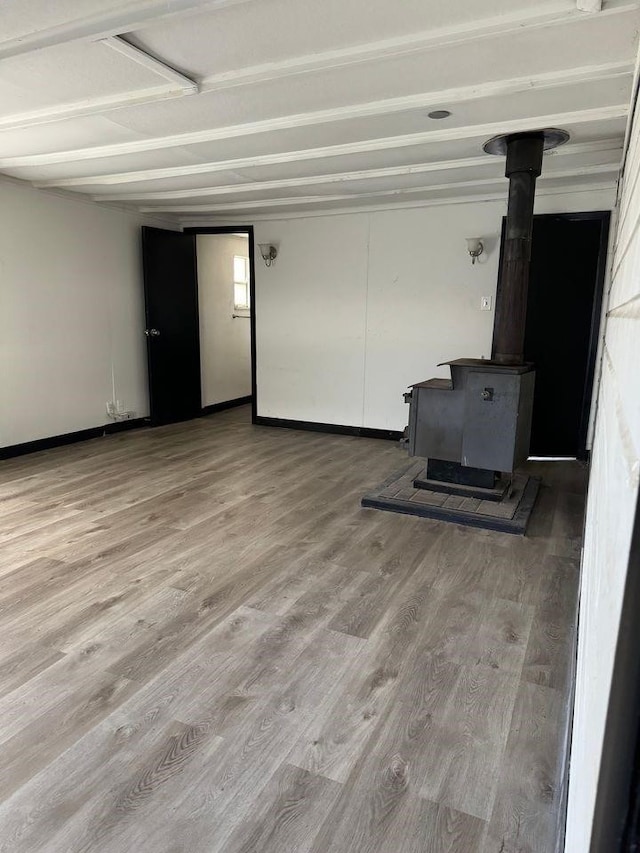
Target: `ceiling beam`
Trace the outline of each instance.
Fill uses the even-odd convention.
[[[224,203],[208,205],[170,205],[140,206],[139,210],[145,213],[152,212],[177,213],[240,211],[300,204],[304,205],[366,198],[414,195],[418,193],[427,193],[492,186],[500,187],[506,179],[501,176],[491,178],[452,182],[426,186],[330,195],[313,195],[296,197],[259,199],[248,201],[232,201]],[[616,182],[618,166],[614,165],[592,166],[543,174],[538,180],[543,181],[611,174],[611,186]]]
[[[584,16],[579,14],[575,10],[567,11],[565,6],[550,12],[548,5],[542,13],[537,9],[509,14],[395,37],[312,54],[290,57],[282,60],[234,69],[207,76],[201,82],[201,91],[208,93],[243,85],[357,64],[394,58],[498,37],[503,37],[537,29],[553,27],[584,21]],[[640,5],[637,1],[607,7],[600,17],[611,17],[637,12]],[[582,0],[587,4],[598,0]]]
[[[164,82],[158,86],[136,89],[112,95],[86,98],[75,102],[58,104],[36,110],[0,117],[0,130],[15,129],[40,125],[57,121],[105,112],[122,107],[196,94],[200,91],[198,83],[175,70],[159,59],[126,42],[122,37],[115,36],[99,40],[98,44],[117,52],[133,62],[158,75]]]
[[[99,44],[123,56],[127,59],[160,76],[169,83],[192,92],[199,92],[199,86],[196,81],[177,71],[159,58],[131,44],[121,36],[117,35],[99,40]]]
[[[254,1],[255,0],[130,0],[126,3],[121,3],[114,9],[74,19],[66,22],[0,41],[0,60],[21,55],[37,50],[83,40],[97,40],[170,20],[178,16],[203,12]]]
[[[415,209],[430,207],[448,206],[460,204],[501,202],[506,206],[506,196],[503,188],[499,192],[485,193],[481,196],[470,194],[432,199],[406,200],[395,202],[371,203],[340,208],[295,210],[295,219],[311,218],[381,211]],[[181,228],[226,224],[246,224],[246,214],[227,214],[211,215],[206,213],[198,216],[177,217]],[[611,182],[589,184],[585,186],[576,186],[540,187],[536,192],[536,197],[583,193],[612,192],[614,188]],[[263,221],[280,221],[293,214],[277,212],[251,213],[252,222]]]
[[[490,167],[500,173],[494,178],[499,181],[504,175],[504,164],[488,154],[484,156],[457,160],[363,170],[325,175],[319,175],[267,181],[252,181],[245,184],[229,185],[168,191],[150,192],[143,191],[131,193],[97,194],[91,197],[96,201],[164,201],[232,195],[318,185],[337,184],[421,174],[462,168],[479,167]],[[617,171],[621,165],[619,157],[616,162],[586,166],[576,171],[562,172],[558,170],[555,174],[563,177],[578,174],[597,174]],[[554,171],[547,173],[547,177],[554,177]]]
[[[573,83],[579,84],[631,75],[632,69],[628,61],[544,74],[534,78],[520,78],[443,91],[383,100],[279,117],[236,125],[71,150],[4,158],[0,158],[0,168],[7,169],[29,166],[42,166],[105,158],[230,139],[281,130],[312,126],[345,120],[390,115],[414,109],[423,109],[435,105],[517,93],[537,89],[555,88]],[[463,138],[469,128],[452,128],[441,131],[430,131],[427,135],[435,141]],[[622,108],[625,117],[629,108],[627,104],[580,111],[583,115],[606,116],[610,113],[617,115]],[[568,120],[579,112],[555,114],[553,123],[562,122],[566,114]],[[456,136],[461,131],[463,137]]]
[[[223,171],[234,171],[249,168],[307,161],[353,153],[349,143],[341,145],[249,157],[184,166],[169,167],[93,176],[49,179],[31,182],[36,188],[78,188],[99,185],[108,186],[213,173]],[[578,154],[602,151],[615,151],[621,149],[621,141],[617,139],[603,139],[590,142],[565,145],[553,151],[549,156],[562,156],[568,154]],[[486,156],[472,158],[465,158],[449,161],[434,161],[431,165],[434,171],[445,168],[462,168],[486,161]],[[372,149],[361,149],[357,153],[366,153]],[[374,140],[371,144],[379,145],[382,140]],[[348,145],[350,150],[344,151]]]

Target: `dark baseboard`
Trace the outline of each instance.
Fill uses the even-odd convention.
[[[262,426],[319,432],[333,434],[398,441],[402,438],[403,434],[401,431],[388,430],[333,424],[284,419],[260,416],[258,415],[254,420],[254,424]]]
[[[107,435],[126,431],[139,428],[146,426],[150,426],[150,422],[148,417],[144,418],[137,418],[110,423],[102,427],[102,434]]]
[[[107,435],[138,428],[148,425],[148,418],[136,418],[128,420],[115,422],[66,434],[58,435],[10,446],[0,448],[0,460],[12,458],[32,453],[89,440]]]
[[[147,417],[114,422],[91,428],[0,448],[0,461],[45,450],[85,441],[104,436],[150,425]],[[255,424],[264,426],[326,433],[397,441],[402,437],[402,433],[397,431],[292,420],[257,416],[254,421]],[[248,396],[204,407],[200,413],[204,416],[251,403],[252,397]]]
[[[219,403],[209,405],[202,408],[201,413],[202,416],[206,416],[218,412],[237,407],[250,404],[252,401],[252,395],[242,397]]]

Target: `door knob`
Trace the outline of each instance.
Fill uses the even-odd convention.
[[[158,329],[152,328],[150,329],[145,329],[145,335],[148,337],[155,337],[160,335],[160,331]]]

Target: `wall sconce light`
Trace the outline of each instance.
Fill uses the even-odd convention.
[[[267,267],[270,267],[276,258],[278,253],[277,249],[274,245],[266,243],[259,244],[260,252],[264,262]]]
[[[481,239],[477,237],[473,237],[471,238],[466,238],[468,252],[472,260],[472,264],[475,264],[476,261],[483,252],[485,248]]]

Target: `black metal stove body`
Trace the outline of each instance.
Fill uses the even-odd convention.
[[[526,312],[536,179],[540,175],[544,150],[560,144],[569,138],[565,131],[551,130],[497,137],[485,144],[485,152],[506,155],[506,175],[509,179],[509,196],[503,262],[496,300],[492,360],[460,359],[450,362],[451,380],[433,379],[415,384],[405,398],[410,406],[407,445],[410,456],[428,457],[427,479],[492,489],[499,472],[511,473],[527,459],[529,447],[535,375],[534,366],[523,361]]]
[[[408,445],[409,455],[456,463],[464,467],[499,472],[512,472],[527,459],[529,445],[535,373],[531,365],[501,365],[479,360],[460,359],[450,363],[452,380],[430,380],[413,386],[410,394],[409,441]]]

